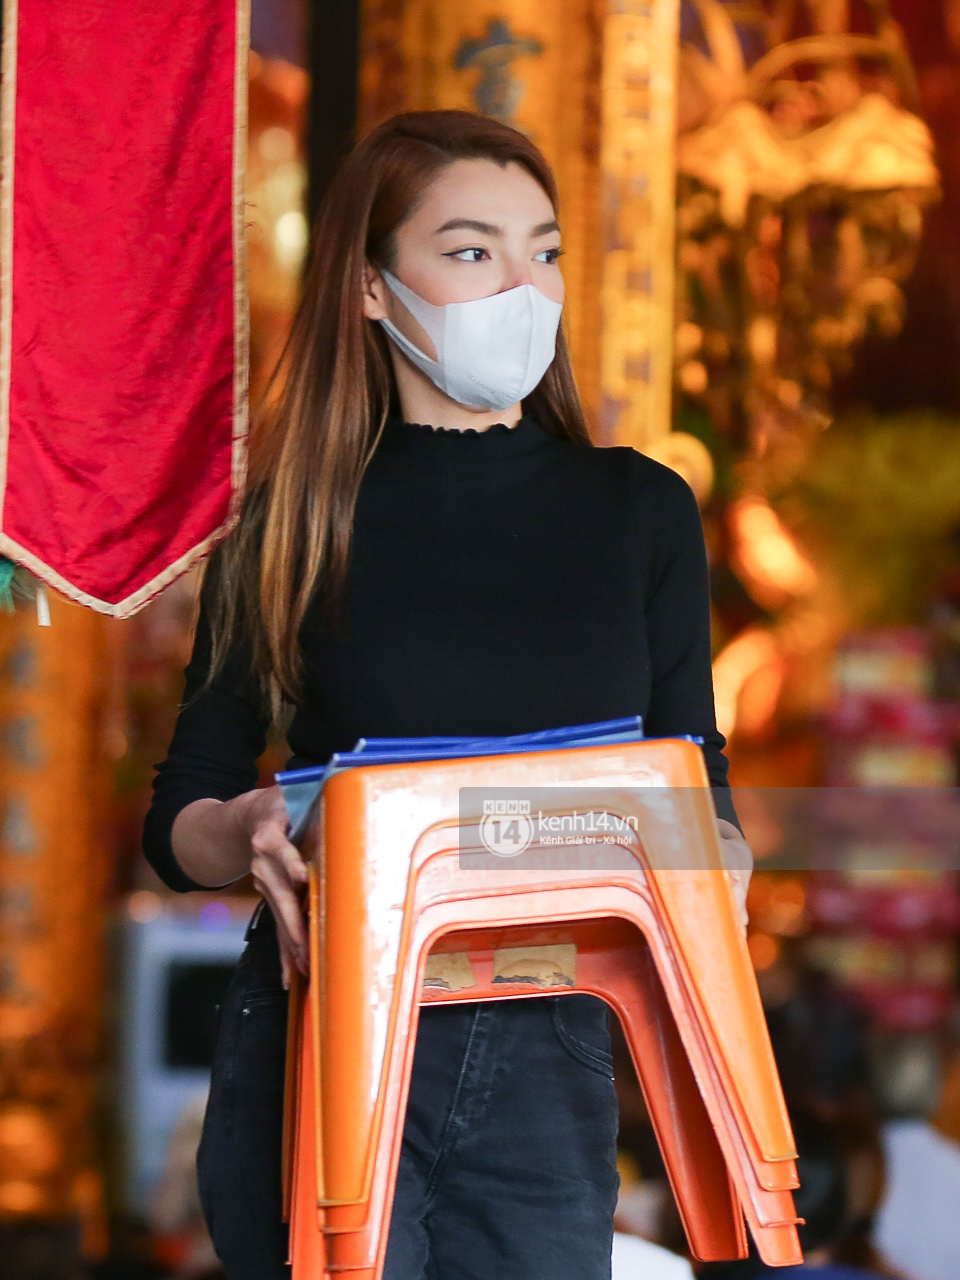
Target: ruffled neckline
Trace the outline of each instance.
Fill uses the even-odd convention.
[[[468,427],[460,428],[413,422],[403,422],[398,424],[406,428],[416,429],[434,434],[440,434],[485,436],[491,433],[503,434],[515,432],[523,421],[523,416],[513,426],[500,422],[492,424],[485,428]]]
[[[382,440],[383,446],[399,448],[406,452],[443,461],[468,460],[472,462],[525,454],[548,445],[554,439],[531,413],[525,413],[514,426],[497,422],[484,429],[469,427],[464,429],[403,421],[398,418],[388,419]]]

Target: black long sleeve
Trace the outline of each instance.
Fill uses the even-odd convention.
[[[651,568],[646,616],[648,645],[651,658],[651,696],[644,722],[646,736],[659,737],[690,733],[703,737],[705,761],[718,815],[741,827],[732,802],[727,776],[728,760],[722,753],[726,740],[716,727],[712,678],[709,569],[699,511],[692,489],[678,474],[671,472],[669,477],[658,473],[655,481],[663,496],[657,504],[671,513],[660,527],[660,545]]]
[[[208,689],[204,687],[210,660],[210,638],[206,602],[202,599],[192,657],[185,671],[185,689],[167,759],[157,766],[153,801],[145,820],[143,840],[145,855],[167,886],[181,893],[202,887],[184,873],[173,855],[171,840],[172,827],[177,814],[196,799],[209,798],[226,801],[254,787],[258,779],[257,761],[265,748],[269,720],[244,650],[234,652]]]
[[[648,736],[700,735],[718,814],[738,824],[728,787],[724,738],[716,727],[711,670],[708,567],[698,507],[687,483],[669,468],[627,447],[587,448],[553,437],[530,415],[514,426],[462,432],[391,421],[364,478],[357,507],[343,633],[332,633],[317,606],[309,611],[301,629],[305,691],[288,733],[293,765],[323,762],[336,750],[349,750],[359,736],[496,735],[640,714]],[[268,726],[242,652],[235,653],[211,688],[199,693],[207,667],[209,639],[202,611],[182,709],[167,759],[159,768],[143,843],[149,860],[168,886],[181,891],[196,887],[174,860],[169,836],[174,818],[186,804],[205,796],[226,800],[254,786]]]

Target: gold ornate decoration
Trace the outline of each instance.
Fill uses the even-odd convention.
[[[304,110],[308,89],[306,72],[282,59],[265,59],[252,52],[249,62],[249,114],[246,211],[249,302],[253,337],[250,376],[252,399],[256,402],[283,347],[299,293],[301,270],[309,235],[304,210],[306,173],[302,144]]]
[[[443,0],[364,0],[360,124],[364,130],[399,110],[456,107],[489,112],[527,132],[541,147],[556,172],[561,192],[567,292],[566,325],[582,397],[597,440],[645,446],[669,431],[673,323],[674,93],[678,0],[517,0],[465,0],[454,6]]]
[[[912,268],[922,226],[922,209],[937,195],[938,179],[929,131],[917,115],[900,104],[915,102],[912,72],[901,35],[883,0],[870,4],[874,34],[851,33],[848,5],[840,0],[809,0],[803,7],[781,0],[739,6],[740,30],[719,0],[695,0],[703,41],[680,46],[681,126],[678,142],[678,306],[676,352],[679,386],[689,395],[703,399],[716,426],[760,456],[771,442],[809,437],[829,421],[826,396],[834,374],[848,365],[851,349],[871,328],[891,335],[901,324],[903,301],[899,285]],[[750,67],[745,62],[739,38],[747,27],[767,50]],[[806,12],[808,35],[790,38],[798,7]]]
[[[110,868],[105,826],[105,718],[117,632],[99,615],[55,596],[51,598],[52,626],[39,629],[32,607],[0,619],[0,1220],[81,1218],[88,1226],[87,1243],[95,1245],[102,1205],[92,1137],[92,1111],[99,1064],[106,884]]]
[[[537,56],[543,52],[543,45],[538,39],[513,35],[506,20],[497,18],[489,21],[484,39],[465,39],[456,52],[454,63],[457,70],[476,68],[479,73],[472,94],[476,111],[511,124],[524,92],[524,82],[513,66],[516,60],[524,55]]]
[[[603,398],[602,437],[643,450],[670,431],[673,289],[675,78],[678,4],[662,0],[612,0],[605,20],[602,74],[602,168],[606,235],[602,287],[603,309],[602,382]]]
[[[705,504],[713,488],[715,471],[712,457],[707,447],[693,435],[680,431],[671,431],[646,445],[643,452],[675,470],[687,481],[701,506]]]

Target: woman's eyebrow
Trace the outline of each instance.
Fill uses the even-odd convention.
[[[436,230],[436,235],[451,230],[472,230],[493,236],[503,236],[502,228],[482,221],[465,218],[455,218],[448,221]]]
[[[478,220],[466,218],[455,218],[448,221],[438,228],[435,234],[439,234],[453,230],[471,230],[492,236],[503,237],[503,228],[495,225]],[[559,231],[559,225],[554,219],[534,227],[531,234],[534,239],[550,233]]]

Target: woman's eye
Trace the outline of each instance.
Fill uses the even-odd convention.
[[[556,247],[541,251],[536,258],[545,260],[550,265],[555,264],[564,251],[558,247]]]
[[[484,248],[478,247],[473,247],[443,255],[456,258],[462,261],[480,262],[487,252]],[[465,257],[462,255],[478,255],[471,257]]]

